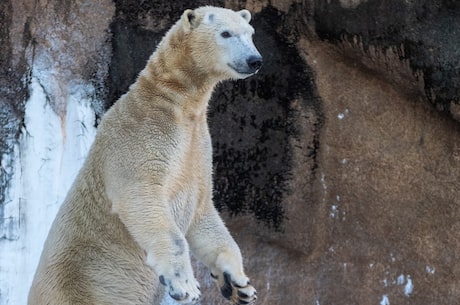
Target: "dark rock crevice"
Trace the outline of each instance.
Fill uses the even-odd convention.
[[[286,198],[290,192],[295,192],[288,186],[292,178],[293,164],[293,138],[297,139],[297,144],[303,147],[306,158],[305,162],[311,163],[311,170],[305,172],[305,179],[311,180],[317,163],[316,159],[322,115],[320,102],[315,89],[312,72],[299,55],[295,46],[279,33],[287,15],[269,6],[254,16],[252,23],[256,29],[255,42],[263,56],[265,64],[257,75],[249,80],[225,83],[218,88],[211,103],[210,110],[211,131],[214,144],[215,190],[214,195],[216,206],[221,210],[233,215],[248,213],[254,215],[255,219],[277,230],[281,230],[286,216]],[[312,118],[308,123],[311,127],[297,125],[299,112],[309,112]],[[303,134],[302,129],[307,129],[308,135]]]
[[[19,137],[24,118],[24,106],[29,94],[27,87],[30,71],[24,56],[24,50],[16,50],[16,54],[19,54],[19,58],[14,58],[13,51],[12,38],[10,32],[12,27],[13,17],[13,7],[11,1],[5,0],[0,3],[0,163],[0,219],[4,218],[2,205],[6,204],[6,191],[9,185],[12,173],[11,168],[14,160],[12,155],[14,147]],[[29,27],[25,27],[22,43],[23,47],[27,46],[30,41],[30,31]],[[1,156],[11,156],[1,158]]]
[[[383,53],[389,48],[399,49],[399,60],[408,61],[414,75],[421,75],[424,83],[424,95],[438,110],[451,114],[454,118],[458,116],[456,109],[451,109],[452,105],[460,103],[460,89],[457,84],[460,78],[460,69],[458,63],[460,39],[460,4],[455,1],[406,1],[394,0],[386,1],[380,0],[364,1],[355,7],[344,7],[338,0],[332,1],[325,1],[317,0],[315,4],[314,16],[316,32],[320,38],[339,45],[342,40],[358,43],[357,47],[366,52],[371,48],[380,49]]]

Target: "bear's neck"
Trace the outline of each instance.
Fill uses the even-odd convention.
[[[180,30],[176,31],[172,30],[166,35],[150,58],[146,67],[141,73],[138,80],[138,84],[153,94],[160,92],[164,99],[168,99],[174,104],[176,104],[194,116],[205,116],[209,99],[216,84],[220,81],[216,75],[212,75],[207,69],[207,67],[200,67],[193,61],[190,55],[191,48],[188,44],[184,34]]]

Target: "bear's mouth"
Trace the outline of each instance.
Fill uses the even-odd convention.
[[[228,64],[229,67],[239,74],[243,75],[248,76],[252,75],[258,72],[259,69],[251,69],[250,67],[244,68],[238,68],[230,64]]]

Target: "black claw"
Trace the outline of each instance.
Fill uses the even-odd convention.
[[[226,272],[223,273],[223,274],[225,282],[231,283],[231,278],[230,274],[229,274]]]
[[[170,297],[173,298],[173,299],[178,301],[181,300],[180,296],[175,294],[170,294]]]
[[[224,273],[224,285],[220,288],[222,294],[226,299],[230,300],[230,297],[231,299],[233,289],[231,283],[231,278],[229,274],[228,273]]]
[[[218,276],[213,274],[214,273],[210,273],[211,277],[216,280],[218,279]]]
[[[160,275],[159,278],[160,283],[165,286],[166,286],[166,283],[163,275]]]
[[[170,294],[170,295],[174,300],[178,301],[188,298],[189,294],[187,292],[184,298],[183,296],[182,298],[181,294]]]

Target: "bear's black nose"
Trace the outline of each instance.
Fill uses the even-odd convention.
[[[252,56],[247,59],[247,64],[250,69],[255,72],[256,71],[262,66],[262,57],[258,56]]]

